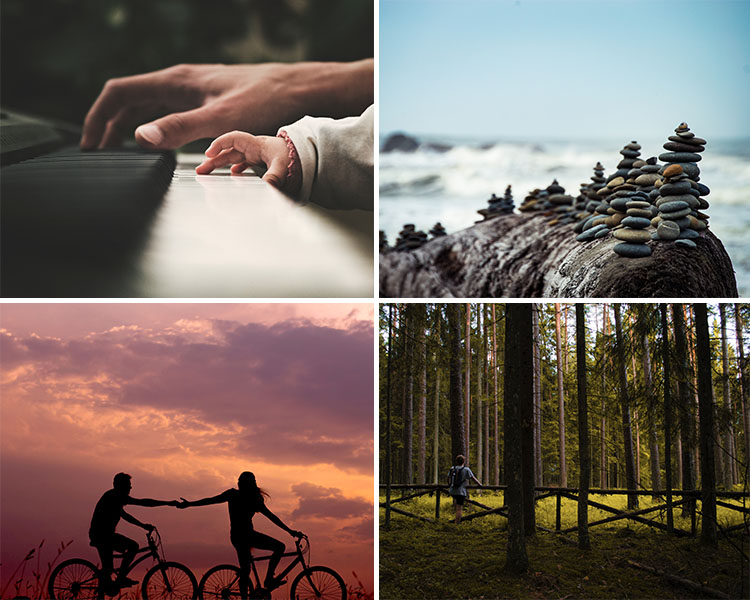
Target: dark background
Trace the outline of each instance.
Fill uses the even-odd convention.
[[[0,102],[6,108],[80,123],[107,79],[161,69],[175,64],[211,62],[236,63],[272,61],[325,60],[349,61],[373,56],[373,0],[132,0],[3,0],[0,4]]]

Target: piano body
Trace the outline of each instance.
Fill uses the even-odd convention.
[[[195,175],[194,168],[201,160],[201,154],[148,153],[135,149],[81,153],[75,146],[51,152],[49,136],[41,135],[35,156],[19,162],[18,154],[0,170],[0,239],[1,247],[0,293],[3,297],[26,298],[66,297],[237,298],[296,298],[373,297],[374,211],[333,211],[311,204],[302,207],[251,172],[236,176],[224,168],[209,175]],[[3,157],[10,151],[8,142],[14,139],[3,127]],[[10,118],[5,111],[0,123]]]

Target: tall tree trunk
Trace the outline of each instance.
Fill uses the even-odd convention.
[[[418,323],[419,330],[418,341],[418,348],[421,358],[420,381],[420,392],[418,408],[418,447],[417,470],[417,483],[424,485],[426,482],[426,424],[427,402],[427,367],[428,357],[425,331],[427,324],[427,306],[424,304],[418,304],[420,315]]]
[[[451,421],[451,462],[459,455],[464,453],[465,447],[464,408],[462,404],[461,375],[460,357],[461,353],[460,308],[460,304],[447,304],[446,309],[448,320],[450,342],[449,361],[449,398]]]
[[[438,348],[442,347],[440,329],[440,305],[435,304],[435,338],[436,342],[435,347],[435,388],[434,411],[433,450],[433,469],[434,475],[433,482],[436,486],[440,481],[439,467],[439,450],[440,416],[440,366],[438,358]]]
[[[391,387],[392,365],[392,333],[393,305],[389,305],[388,322],[388,355],[386,369],[386,431],[385,429],[386,441],[385,473],[386,495],[385,526],[387,531],[390,527],[390,521],[391,513],[390,509],[392,470],[391,441]]]
[[[606,372],[607,370],[603,363],[601,374],[601,387],[602,391],[601,404],[600,431],[600,487],[605,490],[608,485],[608,471],[606,445]],[[609,333],[608,307],[606,303],[602,305],[603,310],[602,315],[602,323],[603,335],[606,337]],[[602,356],[602,363],[606,362]]]
[[[484,322],[483,341],[484,352],[483,355],[483,365],[485,386],[484,395],[484,444],[485,470],[485,478],[489,481],[490,467],[490,447],[489,443],[490,435],[490,399],[489,388],[488,355],[489,322],[488,313],[488,307],[485,303],[483,307]]]
[[[492,328],[493,350],[494,395],[494,473],[494,477],[493,481],[494,485],[499,485],[500,477],[499,440],[499,420],[498,416],[499,410],[498,385],[497,343],[496,320],[496,307],[494,303],[492,305]]]
[[[667,527],[670,534],[673,532],[673,510],[671,505],[672,499],[672,428],[671,373],[669,340],[667,320],[667,308],[666,304],[660,304],[662,335],[662,355],[664,382],[664,436],[665,448],[664,452],[665,468],[667,511]]]
[[[465,379],[464,383],[465,387],[465,412],[464,416],[465,420],[465,444],[464,453],[467,465],[471,465],[470,456],[470,434],[471,412],[470,408],[471,386],[471,305],[467,302],[466,307],[465,338]]]
[[[414,371],[413,357],[414,351],[413,335],[414,323],[414,304],[407,304],[405,308],[405,318],[404,331],[406,348],[404,361],[405,371],[405,389],[403,411],[403,423],[402,440],[403,448],[402,481],[408,484],[413,483],[413,405]]]
[[[724,409],[727,415],[724,439],[726,453],[725,455],[727,466],[728,483],[731,487],[737,483],[737,471],[736,467],[737,461],[734,436],[733,419],[733,406],[730,388],[729,360],[728,353],[728,341],[726,327],[725,304],[719,304],[722,345],[722,382]]]
[[[556,344],[558,398],[558,414],[559,444],[560,476],[559,485],[564,488],[567,487],[567,473],[565,449],[565,410],[563,380],[563,368],[561,348],[561,329],[560,322],[561,316],[560,303],[555,303]]]
[[[577,368],[578,404],[579,454],[579,467],[578,530],[578,547],[585,550],[591,549],[588,529],[588,499],[590,475],[591,468],[589,450],[588,411],[586,368],[585,308],[582,303],[577,303],[576,308],[576,346]]]
[[[482,377],[482,352],[477,347],[477,363],[476,367],[477,379],[476,408],[477,418],[476,416],[477,430],[477,447],[476,451],[477,457],[477,470],[478,478],[483,481],[484,458],[483,453],[483,422],[482,424],[483,409],[482,404],[483,400]],[[477,332],[481,337],[482,327],[481,320],[482,312],[478,306],[477,315]]]
[[[694,331],[694,318],[691,314],[690,305],[682,305],[683,310],[687,324],[687,328],[690,353],[691,358],[693,402],[692,415],[698,415],[699,407],[697,376],[696,341]],[[692,480],[697,487],[698,475],[700,471],[699,432],[699,419],[695,418],[692,423],[692,430],[689,438],[691,442],[691,449],[693,456],[692,465],[693,473]]]
[[[622,327],[619,304],[614,304],[617,353],[617,369],[619,377],[619,389],[622,417],[622,431],[623,431],[626,485],[628,490],[636,491],[638,486],[635,477],[635,464],[630,412],[630,405],[627,384],[626,366],[624,353],[625,351],[622,333]],[[638,496],[634,494],[628,494],[628,510],[638,509]]]
[[[644,381],[647,401],[647,415],[649,442],[650,468],[651,476],[651,488],[655,490],[661,490],[662,486],[661,480],[659,455],[658,436],[655,423],[656,422],[655,415],[657,409],[656,402],[656,396],[653,390],[650,350],[648,336],[644,328],[642,336]],[[667,379],[664,385],[668,385]]]
[[[692,408],[692,400],[689,386],[690,368],[688,357],[686,333],[683,307],[674,303],[672,307],[674,328],[677,369],[678,398],[677,409],[679,417],[680,438],[681,484],[681,490],[690,490],[695,489],[694,466],[692,449],[693,441],[692,435],[694,418]],[[695,509],[695,500],[688,500],[683,506],[682,516],[689,516]]]
[[[529,567],[526,549],[525,520],[525,484],[524,453],[525,447],[523,422],[524,404],[533,404],[533,382],[531,338],[531,305],[514,303],[506,305],[505,335],[504,434],[505,477],[507,483],[506,502],[508,509],[508,538],[507,557],[505,567],[511,573],[525,573]]]
[[[701,476],[702,496],[702,526],[700,540],[702,544],[714,547],[718,546],[716,522],[716,505],[714,463],[713,454],[714,449],[713,440],[713,420],[711,355],[706,304],[695,304],[694,308],[697,340],[697,369],[700,421]]]
[[[541,367],[540,344],[539,313],[540,305],[535,303],[532,308],[533,363],[534,377],[534,447],[535,469],[535,485],[540,488],[543,484],[542,458],[541,443],[542,418],[541,405],[542,398],[541,389]]]
[[[744,434],[745,452],[744,462],[745,468],[744,477],[746,481],[750,480],[750,403],[747,398],[748,390],[748,383],[746,377],[746,368],[744,350],[743,327],[742,317],[739,304],[734,304],[736,338],[739,357],[739,375],[741,407]]]

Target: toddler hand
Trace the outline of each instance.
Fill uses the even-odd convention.
[[[233,131],[217,137],[205,152],[206,160],[195,168],[197,174],[207,174],[218,168],[231,164],[231,173],[236,174],[241,173],[251,165],[264,165],[267,169],[262,179],[292,195],[298,193],[301,186],[301,174],[299,163],[295,162],[296,169],[292,169],[292,176],[287,178],[290,159],[287,143],[283,138],[264,136],[255,136],[245,132]]]

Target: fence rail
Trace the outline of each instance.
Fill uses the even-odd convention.
[[[672,532],[679,536],[694,536],[696,532],[696,499],[702,499],[702,490],[671,490],[669,494],[683,499],[670,502],[662,502],[655,506],[631,511],[618,509],[588,498],[587,505],[614,515],[587,523],[589,527],[622,520],[629,520],[664,531],[669,531],[669,527],[662,522],[643,516],[655,512],[682,506],[689,512],[691,519],[691,527],[689,531],[673,527]],[[440,506],[441,494],[449,496],[447,484],[390,484],[390,491],[401,491],[402,495],[380,503],[380,507],[398,514],[426,522],[437,522],[440,518]],[[562,529],[561,508],[563,498],[578,502],[578,488],[545,487],[535,487],[535,502],[550,497],[556,497],[556,517],[554,531],[538,525],[537,528],[543,531],[564,534],[577,531],[578,526]],[[435,494],[435,515],[434,519],[414,514],[392,505],[404,502],[423,496]],[[609,495],[648,496],[659,498],[667,496],[666,490],[589,489],[589,496]],[[746,515],[750,514],[750,508],[731,504],[720,500],[750,499],[750,492],[716,491],[717,505]],[[462,520],[467,521],[492,515],[498,515],[507,518],[507,506],[497,507],[490,507],[468,497],[465,502],[482,510],[464,516]],[[492,491],[504,491],[508,487],[504,485],[492,486],[472,487],[473,490]],[[722,529],[725,533],[749,527],[746,523]],[[381,490],[387,490],[388,486],[380,485]]]

